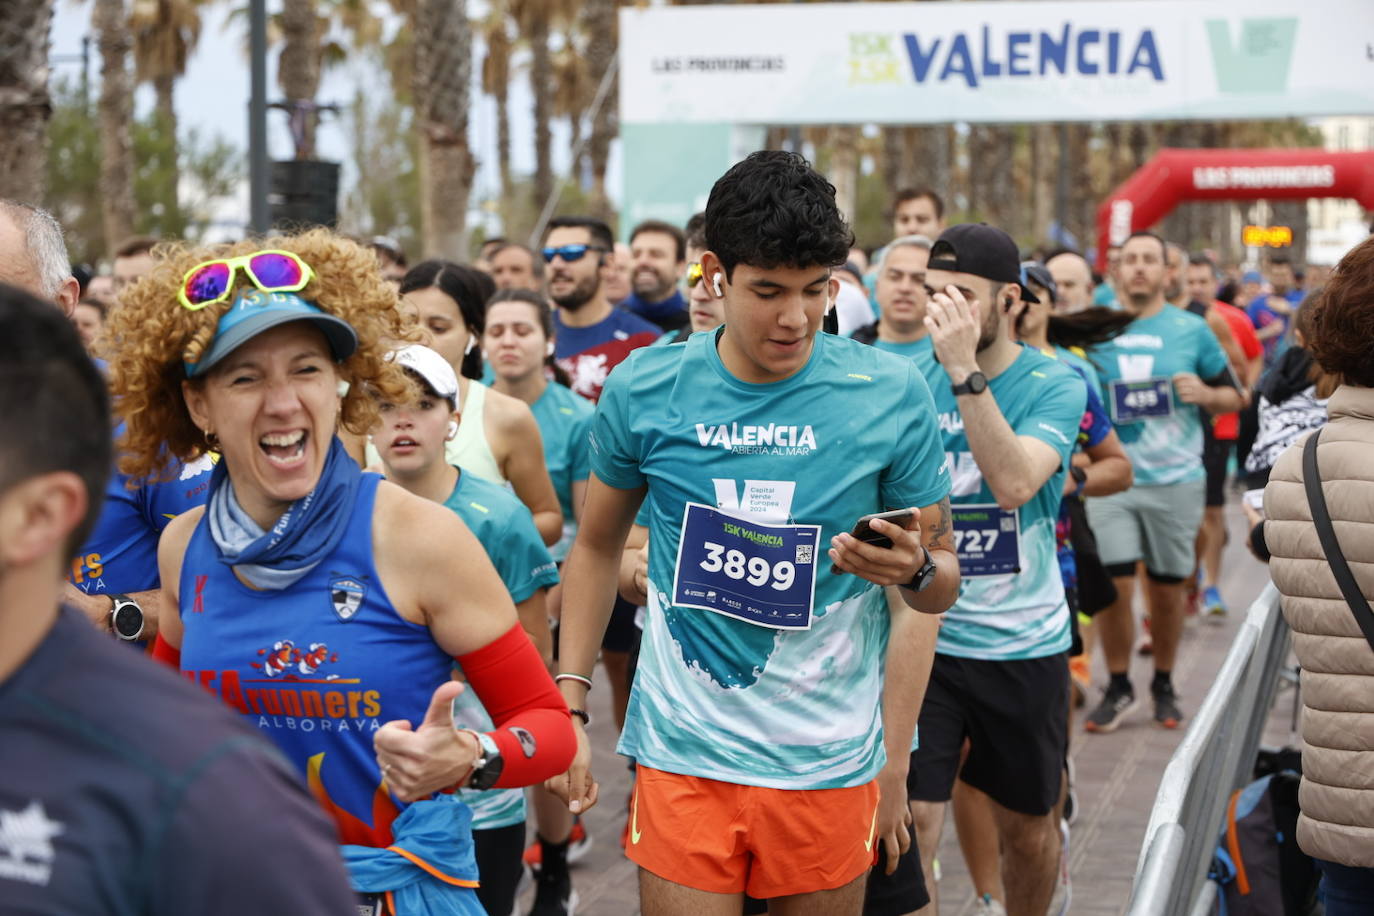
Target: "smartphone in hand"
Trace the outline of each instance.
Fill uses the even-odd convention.
[[[893,542],[891,538],[872,529],[870,522],[875,519],[887,521],[904,528],[909,522],[913,514],[910,509],[899,509],[881,513],[866,515],[859,519],[851,533],[854,538],[863,542],[882,548],[889,549],[893,547]]]

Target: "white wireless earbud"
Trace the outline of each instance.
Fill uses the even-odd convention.
[[[546,356],[551,357],[555,354],[555,346],[553,342],[549,342],[546,346]]]
[[[448,425],[447,438],[448,440],[452,440],[457,434],[460,425],[455,421],[450,421]]]
[[[721,284],[723,277],[723,273],[717,272],[713,275],[712,284],[714,292],[717,297],[723,297],[723,292]]]
[[[336,386],[337,396],[341,399],[346,397],[350,389],[350,383],[345,380],[340,380]]]

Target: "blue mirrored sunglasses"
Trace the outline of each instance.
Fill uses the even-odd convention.
[[[581,259],[589,251],[605,252],[606,248],[587,244],[572,244],[558,247],[546,247],[542,249],[542,254],[546,263],[551,263],[555,257],[560,257],[566,262],[573,262]]]

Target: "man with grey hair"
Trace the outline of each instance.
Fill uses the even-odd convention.
[[[67,582],[63,588],[63,601],[84,613],[98,627],[126,641],[149,641],[155,636],[161,596],[156,550],[159,536],[171,518],[205,502],[212,462],[208,455],[188,464],[177,464],[171,479],[131,486],[128,478],[116,471],[110,478],[99,519],[92,533],[67,565]],[[0,198],[0,281],[23,288],[57,305],[70,316],[79,297],[79,284],[71,272],[61,227],[50,213],[27,204]]]
[[[885,250],[877,270],[875,294],[881,312],[878,321],[857,330],[852,335],[854,339],[915,360],[924,371],[934,364],[933,349],[925,323],[928,295],[925,275],[932,241],[923,235],[909,235],[895,239]]]
[[[61,226],[50,213],[33,205],[6,198],[0,198],[0,282],[20,287],[59,306],[67,315],[71,315],[79,298],[79,282],[73,277]]]

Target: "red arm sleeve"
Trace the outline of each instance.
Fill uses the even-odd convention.
[[[173,647],[165,641],[161,633],[156,636],[152,652],[153,659],[167,665],[175,671],[179,671],[181,654],[179,649]]]
[[[504,764],[495,787],[510,788],[531,785],[564,772],[570,765],[577,745],[567,706],[549,674],[538,652],[521,626],[516,624],[502,636],[481,649],[456,657],[468,682],[497,726],[489,735],[500,748]]]

